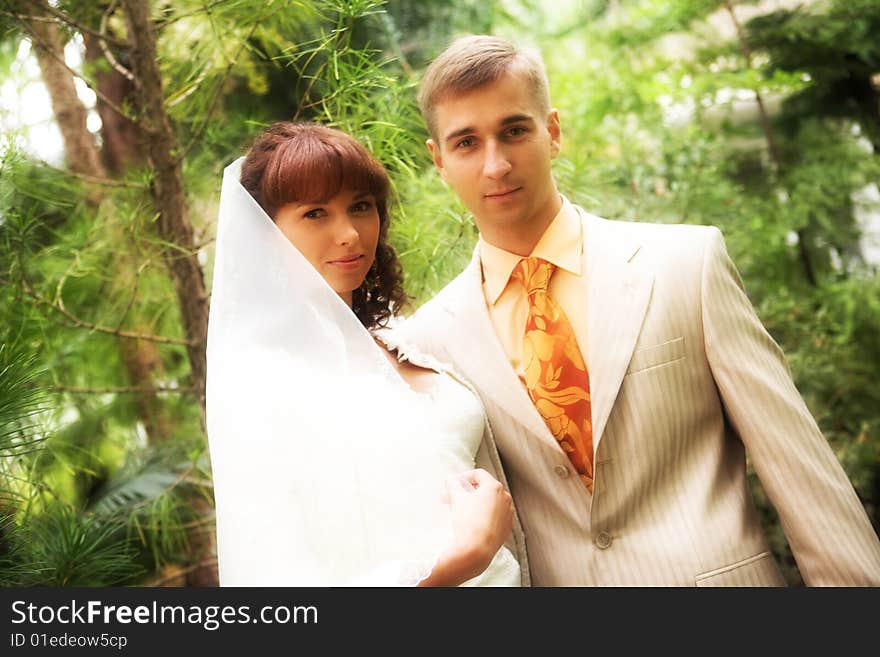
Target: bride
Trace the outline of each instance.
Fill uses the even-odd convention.
[[[405,300],[397,257],[387,242],[389,180],[384,169],[357,140],[339,131],[308,123],[277,123],[257,138],[247,156],[226,167],[221,194],[208,339],[207,421],[215,494],[220,583],[227,586],[485,585],[514,586],[527,583],[524,543],[510,497],[499,482],[476,462],[501,473],[479,400],[468,384],[439,363],[400,344],[385,325]]]

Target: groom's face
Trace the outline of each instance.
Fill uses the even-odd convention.
[[[548,222],[555,212],[558,196],[551,171],[551,160],[559,153],[561,134],[557,110],[543,111],[524,75],[512,70],[493,82],[480,88],[444,99],[435,106],[435,137],[427,142],[435,164],[443,177],[474,216],[479,229],[510,230],[536,222]]]

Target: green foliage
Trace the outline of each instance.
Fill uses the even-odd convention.
[[[383,7],[384,11],[374,16],[372,20],[355,26],[354,37],[356,43],[376,42],[375,35],[384,33],[388,41],[388,50],[407,67],[417,70],[425,68],[433,57],[447,46],[450,36],[465,32],[489,33],[498,20],[509,17],[499,3],[476,0],[461,0],[455,3],[444,0],[389,0]]]
[[[766,76],[781,71],[799,74],[808,84],[786,98],[779,121],[789,132],[795,132],[802,121],[818,117],[851,118],[857,121],[871,142],[875,152],[880,151],[880,113],[877,108],[878,96],[873,77],[880,68],[880,46],[876,37],[880,29],[880,6],[872,0],[836,0],[821,7],[802,6],[791,10],[774,12],[751,20],[747,25],[749,45],[754,49],[766,53],[767,61],[763,68]]]
[[[414,99],[419,76],[432,57],[462,32],[493,32],[539,46],[547,62],[553,103],[560,110],[564,139],[554,170],[561,192],[594,213],[614,219],[719,225],[762,320],[786,351],[796,382],[874,521],[880,527],[880,404],[874,383],[880,361],[880,296],[875,263],[865,262],[854,197],[880,179],[880,119],[876,111],[880,8],[874,0],[834,0],[766,14],[753,3],[731,3],[736,14],[751,12],[741,43],[724,1],[629,0],[561,3],[515,2],[363,0],[181,1],[153,5],[166,102],[179,141],[188,206],[207,283],[222,168],[245,152],[257,132],[277,120],[314,120],[346,130],[362,140],[389,169],[394,187],[392,236],[405,270],[407,287],[417,305],[442,288],[469,260],[478,234],[466,210],[435,173],[423,143],[427,135]],[[193,508],[212,499],[201,413],[194,397],[178,391],[151,395],[132,389],[131,341],[114,332],[127,331],[180,340],[185,334],[147,192],[153,175],[145,161],[135,164],[104,186],[49,167],[26,153],[24,134],[4,135],[0,171],[0,585],[143,583],[168,565],[188,564],[193,526],[210,534],[212,527]],[[165,388],[185,387],[190,367],[184,345],[159,342],[148,353],[154,383]],[[752,474],[753,494],[773,548],[791,584],[801,581],[771,504]],[[124,14],[108,3],[66,0],[56,6],[96,30],[106,10],[110,32],[125,39]],[[0,78],[13,76],[22,26],[3,17],[0,45]],[[103,58],[82,68],[88,80],[114,69]],[[126,112],[137,119],[137,106],[125,98]],[[763,123],[757,94],[767,110]]]
[[[38,364],[33,355],[15,351],[9,343],[1,343],[0,348],[0,454],[5,458],[21,457],[37,448],[43,440],[37,421],[40,414],[45,411],[47,401],[45,391],[32,385],[41,372]]]
[[[89,508],[90,512],[103,516],[127,518],[127,537],[139,549],[141,563],[148,572],[158,570],[170,563],[186,561],[189,544],[187,527],[200,521],[192,503],[193,498],[203,494],[193,477],[194,472],[208,470],[202,458],[197,464],[190,463],[177,444],[165,449],[142,455],[131,459],[96,491]],[[206,530],[214,531],[210,525]]]
[[[470,259],[478,233],[465,208],[452,193],[444,188],[439,176],[431,170],[422,174],[399,176],[397,180],[398,203],[394,206],[391,238],[397,249],[405,274],[406,289],[413,298],[416,307],[428,299],[463,269]]]
[[[877,413],[880,403],[880,392],[874,384],[880,355],[880,280],[855,277],[826,283],[809,295],[795,296],[783,289],[763,303],[761,310],[768,328],[781,341],[788,346],[787,357],[800,390],[865,503],[877,508],[875,484],[876,466],[880,459],[880,418]]]
[[[703,18],[724,4],[723,0],[691,0],[687,2],[670,2],[662,0],[630,0],[622,3],[620,19],[610,14],[611,29],[608,35],[608,43],[615,48],[625,48],[645,45],[671,33],[683,32],[689,29],[695,21]],[[608,6],[607,2],[605,6],[607,12]]]
[[[0,569],[0,582],[7,586],[108,586],[132,583],[143,571],[135,560],[136,552],[125,538],[125,524],[117,519],[106,519],[91,515],[78,514],[62,504],[51,507],[36,517],[23,528],[15,530],[10,537],[16,544],[11,551],[18,557],[12,569]]]

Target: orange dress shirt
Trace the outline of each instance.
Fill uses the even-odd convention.
[[[559,304],[569,320],[582,355],[589,368],[589,359],[587,351],[587,306],[583,256],[584,231],[582,219],[577,209],[562,195],[562,207],[529,255],[542,258],[556,265],[548,290],[551,297]],[[523,382],[524,376],[521,359],[523,337],[528,313],[528,301],[522,285],[509,277],[521,257],[487,243],[480,237],[479,251],[483,274],[483,290],[492,324],[512,367]]]

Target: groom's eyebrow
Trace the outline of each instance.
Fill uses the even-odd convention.
[[[535,122],[532,116],[524,114],[516,114],[504,118],[501,122],[502,127],[515,123],[526,122],[531,123]]]
[[[511,124],[523,122],[534,123],[534,119],[532,116],[525,114],[513,114],[502,119],[500,123],[500,127],[505,127]],[[444,141],[448,142],[453,139],[467,135],[476,132],[475,128],[471,126],[467,126],[449,133],[445,136]]]
[[[454,139],[474,132],[476,130],[472,127],[468,126],[459,129],[447,134],[443,140],[447,142]]]

